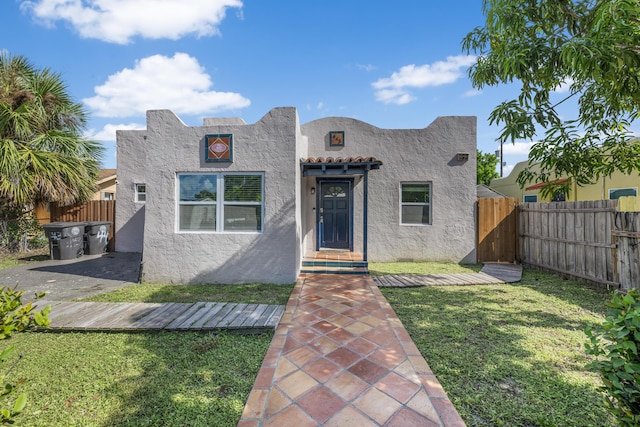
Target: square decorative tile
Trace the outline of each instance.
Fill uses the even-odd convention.
[[[380,390],[404,404],[415,395],[418,390],[420,390],[420,386],[394,373],[390,373],[390,374],[381,379],[375,386]]]
[[[374,388],[367,391],[359,398],[354,402],[354,406],[375,420],[380,425],[384,425],[391,417],[402,405],[395,400],[385,394]]]
[[[388,369],[381,366],[366,359],[362,359],[354,365],[347,370],[358,377],[369,384],[373,384],[379,380],[389,372]]]
[[[320,387],[306,395],[297,402],[299,406],[307,412],[313,419],[319,423],[323,423],[333,416],[336,413],[344,408],[346,404],[343,400],[325,387]]]
[[[327,355],[326,357],[341,367],[346,368],[350,366],[361,359],[360,355],[344,347],[340,347]]]
[[[319,384],[317,381],[307,374],[301,371],[297,371],[280,380],[276,380],[276,384],[290,399],[296,399]]]
[[[304,371],[310,375],[319,382],[323,383],[335,376],[337,372],[341,371],[343,368],[337,365],[329,360],[324,358],[321,358],[309,363],[303,367]]]
[[[343,372],[334,377],[324,385],[346,401],[351,401],[360,395],[364,390],[368,389],[370,385],[348,372]]]

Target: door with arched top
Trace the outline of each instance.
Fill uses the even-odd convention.
[[[352,202],[352,182],[341,180],[328,180],[326,181],[320,181],[320,185],[318,217],[318,225],[320,248],[350,249],[351,238],[352,220],[351,208]]]

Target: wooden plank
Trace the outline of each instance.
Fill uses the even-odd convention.
[[[266,310],[262,313],[256,321],[254,325],[254,327],[262,327],[266,326],[269,320],[274,314],[278,308],[279,307],[285,307],[283,306],[269,305]]]
[[[229,310],[223,315],[221,311],[220,316],[216,316],[215,321],[209,322],[207,323],[206,328],[209,329],[224,328],[229,327],[229,325],[238,315],[242,313],[245,308],[248,304],[241,303],[243,304],[236,304]]]
[[[162,329],[165,327],[178,316],[190,308],[194,304],[190,303],[165,303],[160,307],[132,324],[132,327],[136,329]]]
[[[275,329],[278,325],[285,311],[285,306],[278,306],[277,308],[267,320],[265,323],[265,327]]]
[[[179,316],[175,321],[166,326],[168,328],[182,330],[192,329],[193,324],[202,318],[203,314],[208,312],[211,308],[211,304],[216,304],[214,303],[195,303],[193,309],[187,310],[189,316],[185,318],[183,316]],[[178,324],[175,323],[179,320],[182,322]]]
[[[189,321],[196,313],[204,308],[205,303],[194,303],[190,308],[180,315],[175,318],[172,322],[164,328],[168,330],[187,329],[190,324]]]
[[[202,329],[203,325],[211,319],[215,319],[221,312],[225,312],[226,308],[235,305],[228,303],[220,303],[210,302],[205,304],[203,310],[197,313],[198,318],[189,325],[189,329]]]
[[[54,327],[57,329],[64,328],[71,323],[75,322],[87,315],[91,313],[92,307],[87,305],[91,303],[74,303],[74,305],[71,309],[67,310],[61,315],[59,315],[54,318],[50,318],[50,327]]]
[[[202,329],[205,330],[216,329],[221,322],[233,309],[237,307],[237,304],[233,303],[233,304],[229,303],[224,306],[217,314],[217,315],[210,319],[203,326],[202,324]],[[223,327],[227,325],[222,325],[219,327]]]
[[[240,328],[242,325],[244,323],[251,317],[252,313],[258,309],[259,305],[255,304],[249,304],[244,308],[243,308],[233,320],[229,322],[227,326],[232,329]]]
[[[70,302],[62,302],[62,303],[52,307],[52,309],[49,315],[49,319],[52,321],[64,315],[68,312],[78,310],[79,308],[76,303]]]
[[[128,307],[119,313],[117,317],[107,320],[103,326],[107,330],[123,330],[132,329],[131,325],[136,321],[156,309],[161,304],[157,303],[125,303]]]
[[[78,323],[75,327],[82,329],[98,329],[102,328],[106,320],[119,316],[122,311],[126,310],[127,306],[121,303],[103,303],[110,305],[99,313],[84,321]]]
[[[252,328],[261,317],[262,315],[267,309],[270,306],[266,304],[260,304],[255,307],[255,309],[251,311],[244,321],[240,326],[242,328]]]

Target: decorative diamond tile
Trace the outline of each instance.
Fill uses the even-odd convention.
[[[354,402],[354,406],[372,418],[381,425],[384,425],[389,419],[402,405],[398,402],[385,394],[374,388],[367,391],[359,398]]]
[[[306,395],[297,402],[299,406],[303,409],[315,420],[319,423],[323,423],[326,421],[336,413],[344,408],[346,404],[343,400],[325,387],[320,387]]]

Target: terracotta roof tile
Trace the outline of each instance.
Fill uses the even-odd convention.
[[[379,160],[374,157],[366,157],[359,156],[355,157],[335,157],[337,158],[329,157],[316,157],[318,158],[310,157],[301,159],[301,163],[329,164],[356,163],[369,163],[376,162],[382,165],[382,161]]]

